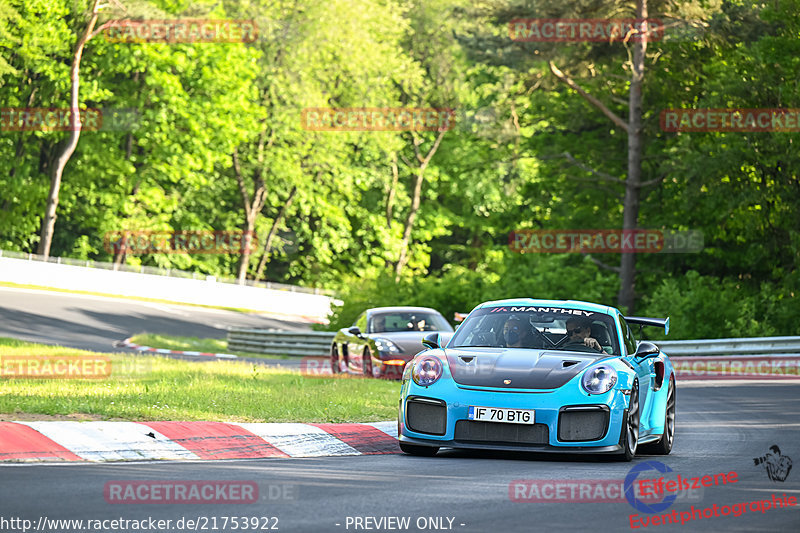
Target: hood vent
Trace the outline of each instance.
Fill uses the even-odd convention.
[[[459,356],[460,358],[463,362],[468,364],[472,362],[474,358],[474,356]]]
[[[564,360],[566,361],[562,361],[562,368],[567,368],[575,365],[579,363],[581,361],[568,361]]]

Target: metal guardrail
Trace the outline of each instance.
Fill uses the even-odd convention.
[[[329,356],[335,332],[289,332],[270,329],[234,328],[229,328],[227,338],[229,351],[247,352],[271,355],[286,355],[302,357]]]
[[[784,337],[732,338],[701,340],[671,341],[653,341],[670,356],[681,357],[749,356],[780,355],[800,356],[800,336],[786,336]]]
[[[227,337],[229,350],[275,355],[308,356],[328,356],[335,332],[288,332],[271,329],[229,328]],[[676,357],[756,356],[773,355],[800,356],[800,336],[788,336],[786,337],[736,338],[701,340],[669,341],[655,341],[668,355]]]

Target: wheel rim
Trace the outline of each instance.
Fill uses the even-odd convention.
[[[638,385],[635,381],[631,393],[631,399],[629,404],[626,434],[628,449],[634,454],[637,447],[639,428],[639,408]]]
[[[674,438],[676,411],[675,390],[674,381],[671,380],[668,393],[666,412],[666,418],[667,444],[670,449]]]

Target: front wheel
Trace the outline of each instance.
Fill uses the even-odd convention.
[[[665,421],[664,432],[660,440],[654,443],[642,446],[640,451],[647,454],[658,455],[668,455],[671,451],[673,445],[674,439],[676,412],[676,390],[674,376],[671,376],[669,382],[665,412]]]
[[[639,391],[638,380],[634,380],[630,393],[630,399],[628,408],[623,418],[623,422],[620,439],[623,449],[621,457],[624,461],[630,461],[634,458],[636,453],[639,433],[640,412],[639,411]]]
[[[436,447],[422,446],[416,445],[400,442],[399,445],[401,450],[405,453],[411,455],[418,456],[431,457],[435,455],[438,451],[440,447]]]
[[[341,372],[340,360],[339,359],[338,350],[336,344],[332,345],[330,358],[331,370],[333,374],[337,374]]]

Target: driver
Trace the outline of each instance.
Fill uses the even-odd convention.
[[[515,316],[512,316],[507,319],[503,327],[503,338],[506,344],[506,347],[519,347],[531,348],[533,345],[533,337],[529,329],[525,328],[523,321],[519,318]]]
[[[591,323],[588,319],[572,317],[566,323],[567,339],[568,337],[567,345],[572,344],[581,344],[599,351],[603,351],[599,342],[595,339],[591,337]]]
[[[372,326],[373,328],[373,333],[385,332],[385,315],[377,315],[373,320]]]

